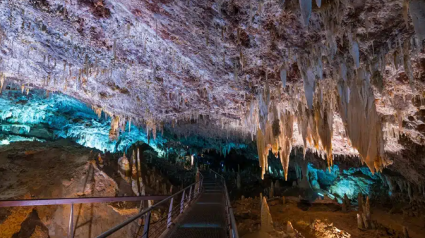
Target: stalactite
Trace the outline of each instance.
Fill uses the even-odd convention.
[[[284,170],[285,181],[287,179],[289,164],[289,159],[292,148],[293,126],[293,114],[292,116],[289,112],[285,112],[281,114],[280,123],[280,134],[278,138],[278,142],[280,149],[280,158],[282,166]]]
[[[131,132],[131,117],[129,121],[128,128],[129,132]]]
[[[109,136],[110,140],[117,140],[119,136],[119,127],[120,117],[118,116],[113,116],[111,120],[111,128],[109,132]]]
[[[425,20],[425,2],[422,0],[410,0],[409,4],[409,8],[410,16],[411,16],[415,31],[417,38],[418,36],[419,42],[422,42],[425,38],[425,24],[423,24]]]
[[[339,101],[341,118],[343,119],[346,131],[351,141],[353,147],[357,149],[360,155],[361,159],[365,162],[372,172],[376,170],[381,171],[385,165],[384,156],[384,145],[381,120],[376,110],[374,94],[372,89],[365,78],[365,74],[364,70],[360,68],[357,76],[348,82],[350,91],[348,101],[341,100]],[[344,98],[346,96],[340,94],[344,91],[339,89],[340,98]],[[344,83],[341,87],[348,90],[348,85]]]
[[[316,0],[316,4],[320,9],[321,5],[322,0]]]
[[[267,165],[267,157],[265,154],[266,150],[265,147],[265,143],[264,136],[260,128],[259,130],[258,128],[257,133],[256,141],[257,145],[257,149],[259,158],[259,164],[262,169],[261,174],[261,178],[264,179],[264,176]]]
[[[301,22],[305,25],[303,26],[308,26],[312,10],[312,0],[299,0],[299,3],[301,12],[301,16],[303,21]]]
[[[409,79],[409,82],[412,88],[414,87],[414,81],[413,70],[410,58],[410,48],[409,43],[411,43],[407,40],[406,40],[403,45],[403,51],[404,55],[403,56],[403,63],[405,72]]]
[[[92,109],[98,117],[100,120],[102,112],[102,108],[101,107],[93,106],[92,104]]]
[[[4,85],[5,77],[4,73],[1,73],[0,76],[0,93],[2,90]]]
[[[287,88],[286,87],[287,74],[286,69],[283,69],[283,67],[280,72],[280,77],[282,84],[283,88]]]
[[[407,28],[409,25],[408,13],[409,9],[409,0],[403,0],[403,18],[405,22]]]

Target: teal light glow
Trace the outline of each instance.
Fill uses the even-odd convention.
[[[143,128],[140,129],[132,124],[130,133],[126,125],[126,131],[121,132],[118,141],[109,141],[110,118],[105,118],[104,114],[100,119],[89,106],[71,97],[61,94],[51,93],[47,97],[45,92],[41,90],[32,90],[28,95],[22,94],[20,90],[5,90],[0,96],[0,116],[1,120],[0,129],[0,145],[6,145],[13,142],[20,141],[45,141],[54,140],[60,138],[69,138],[84,146],[110,152],[123,151],[137,141],[148,143],[148,137]],[[159,134],[155,140],[150,140],[149,144],[161,157],[165,152],[161,149],[162,144],[166,142]]]
[[[331,171],[318,169],[314,168],[310,163],[308,166],[309,180],[311,185],[318,186],[322,189],[326,190],[330,193],[334,194],[336,197],[341,198],[346,194],[349,199],[353,199],[357,198],[358,194],[361,193],[365,195],[370,195],[374,187],[381,183],[381,179],[377,172],[374,176],[367,167],[353,168],[346,170],[340,170],[337,165],[333,165]]]

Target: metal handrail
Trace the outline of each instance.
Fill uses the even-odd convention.
[[[236,221],[234,216],[233,209],[231,206],[226,183],[224,177],[213,170],[211,168],[210,171],[220,177],[224,185],[226,201],[226,212],[228,225],[229,233],[229,237],[234,238],[239,238]]]
[[[188,204],[191,202],[192,190],[192,186],[195,190],[197,184],[199,184],[198,191],[194,191],[194,198],[200,194],[201,189],[203,182],[203,176],[200,172],[200,180],[186,187],[172,195],[164,199],[150,207],[142,211],[138,214],[121,223],[96,237],[99,238],[104,238],[109,236],[131,223],[136,220],[140,218],[144,217],[145,221],[144,229],[143,234],[143,238],[148,238],[149,234],[150,219],[152,210],[163,204],[171,199],[169,210],[167,222],[167,229],[171,222],[171,217],[173,206],[174,197],[182,193],[182,198],[180,206],[180,211],[179,215],[183,213],[185,207],[184,203],[185,193],[186,189],[190,189],[188,200]]]
[[[68,230],[68,238],[74,238],[74,204],[96,203],[115,202],[133,201],[154,200],[162,200],[168,196],[153,196],[147,195],[149,196],[141,196],[133,197],[135,196],[127,197],[93,197],[71,198],[45,199],[37,199],[15,200],[0,200],[0,207],[10,207],[33,206],[60,205],[64,205],[71,204],[69,219]]]
[[[96,203],[119,202],[143,201],[144,200],[163,200],[169,196],[163,196],[147,195],[145,196],[134,196],[112,197],[90,197],[68,198],[46,199],[36,199],[14,200],[0,200],[0,207],[11,207],[30,206],[34,206],[57,205],[75,204]]]

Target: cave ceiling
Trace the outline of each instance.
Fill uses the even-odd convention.
[[[384,155],[398,156],[407,146],[415,147],[423,145],[425,132],[423,101],[425,58],[422,41],[425,35],[425,3],[419,0],[337,0],[298,0],[227,0],[177,0],[65,0],[5,0],[0,2],[0,61],[1,83],[4,91],[8,83],[20,84],[23,93],[37,88],[69,95],[113,117],[111,130],[116,130],[123,121],[145,126],[154,132],[166,127],[180,135],[195,134],[202,136],[238,141],[256,140],[261,164],[261,154],[268,148],[286,158],[292,146],[302,145],[331,154],[359,154],[369,167],[378,169],[393,162]]]

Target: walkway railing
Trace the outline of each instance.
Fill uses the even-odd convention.
[[[227,220],[227,224],[230,238],[239,238],[236,221],[235,220],[234,216],[233,209],[231,206],[231,205],[226,184],[225,179],[223,176],[212,170],[211,171],[216,175],[216,179],[217,177],[222,180],[221,181],[223,184],[225,191],[225,203],[226,201],[225,207]]]
[[[202,190],[203,182],[203,177],[201,173],[199,181],[192,184],[146,209],[142,211],[138,214],[98,236],[97,238],[103,238],[111,235],[130,224],[140,219],[140,223],[138,224],[138,228],[133,237],[156,238],[161,236],[185,210],[191,203],[195,199],[198,197]],[[161,210],[169,201],[168,213],[161,215]],[[151,219],[153,213],[156,213],[155,220]]]
[[[68,230],[68,238],[74,238],[74,204],[96,203],[119,202],[139,201],[150,200],[162,200],[168,196],[133,196],[131,197],[104,197],[70,198],[48,199],[39,199],[17,200],[0,200],[0,207],[10,207],[33,206],[60,205],[64,205],[69,204],[71,205],[69,221]]]

